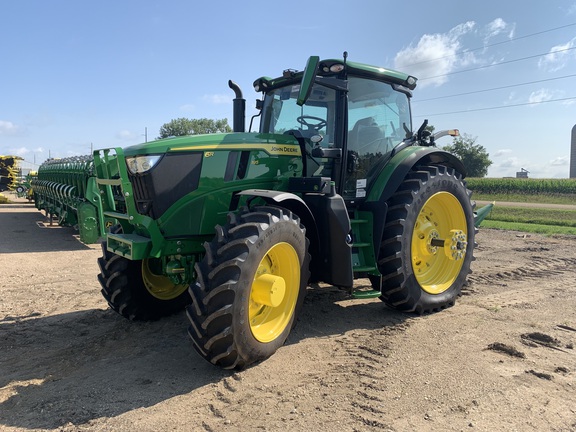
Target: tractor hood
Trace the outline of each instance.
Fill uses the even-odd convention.
[[[300,156],[301,152],[297,141],[293,136],[287,135],[271,134],[249,133],[223,133],[219,134],[190,135],[159,140],[140,144],[128,147],[124,149],[124,156],[132,156],[154,154],[161,154],[177,152],[210,151],[234,150],[238,151],[249,150],[256,150],[260,149],[272,155],[289,155]]]

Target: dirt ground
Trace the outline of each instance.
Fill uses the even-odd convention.
[[[419,317],[390,310],[378,300],[354,300],[333,287],[310,288],[300,319],[287,344],[268,360],[241,372],[221,371],[196,355],[186,333],[187,321],[184,313],[153,323],[131,323],[110,310],[100,294],[97,280],[99,247],[80,244],[72,228],[45,227],[43,215],[29,204],[0,205],[0,431],[44,430],[75,431],[381,431],[576,431],[576,237],[546,237],[481,228],[470,283],[455,306],[438,314]]]

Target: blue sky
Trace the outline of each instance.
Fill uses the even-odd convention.
[[[277,76],[286,68],[303,69],[309,54],[331,59],[348,50],[350,60],[401,70],[420,78],[412,100],[415,126],[427,118],[436,129],[456,128],[474,138],[488,150],[493,163],[488,174],[492,177],[512,176],[523,167],[534,177],[568,177],[571,130],[576,121],[576,0],[514,2],[487,0],[482,2],[450,1],[393,3],[380,0],[358,0],[354,2],[295,0],[288,2],[214,0],[206,3],[180,0],[73,1],[69,0],[4,0],[0,5],[0,154],[16,154],[38,164],[49,157],[89,154],[89,149],[133,145],[157,136],[161,125],[175,118],[228,118],[231,125],[233,92],[226,86],[229,78],[239,83],[247,100],[248,115],[255,114],[253,80],[262,75]],[[451,143],[446,137],[439,145]]]

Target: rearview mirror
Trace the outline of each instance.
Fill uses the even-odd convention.
[[[298,96],[296,103],[301,107],[306,102],[309,97],[311,93],[312,89],[318,69],[319,61],[319,56],[311,56],[308,60],[305,69],[303,73],[302,79]]]

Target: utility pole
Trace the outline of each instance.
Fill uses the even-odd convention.
[[[570,162],[569,177],[572,178],[576,178],[576,125],[573,126],[571,137],[571,151]]]

